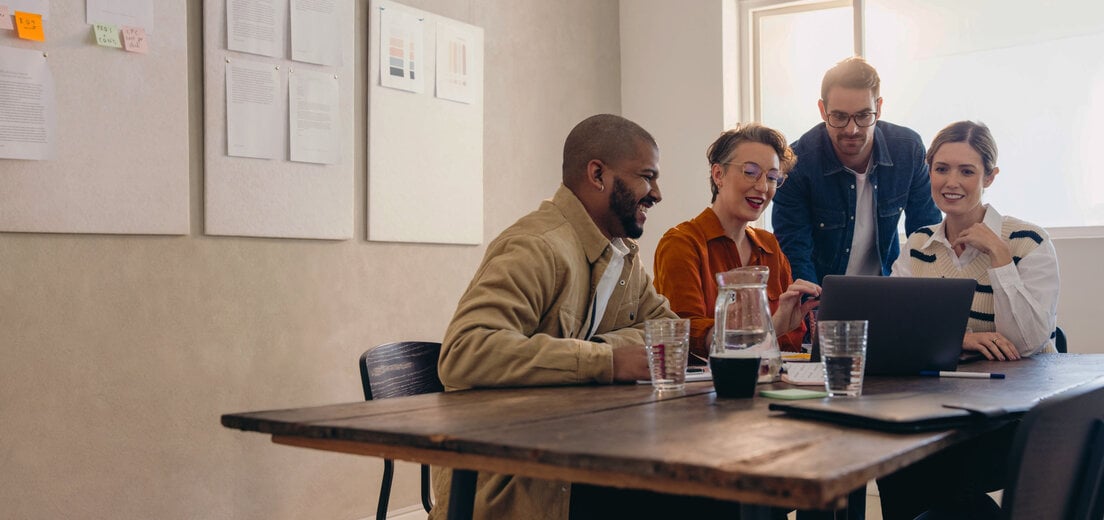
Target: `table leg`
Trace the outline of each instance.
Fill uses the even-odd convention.
[[[454,469],[452,472],[447,519],[452,520],[472,520],[474,506],[477,472],[472,470]]]
[[[740,505],[740,520],[773,520],[775,508],[768,506],[757,505],[742,503]]]
[[[799,510],[797,513],[797,520],[865,520],[866,496],[866,488],[864,487],[854,491],[848,495],[848,502],[845,508],[833,511],[813,510]]]
[[[846,520],[865,520],[866,498],[866,487],[864,486],[856,490],[849,494],[848,499],[848,504],[846,512]]]

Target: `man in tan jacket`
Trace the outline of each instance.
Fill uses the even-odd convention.
[[[445,334],[438,369],[446,390],[493,387],[629,382],[649,377],[643,342],[643,322],[655,318],[676,318],[643,269],[634,239],[641,236],[648,211],[661,200],[657,145],[649,133],[635,123],[615,115],[595,115],[581,122],[570,133],[565,141],[561,187],[535,211],[518,220],[491,243]],[[572,498],[571,484],[484,473],[477,478],[475,518],[567,519]],[[438,500],[430,518],[443,518],[447,509],[448,471],[435,471],[434,487]]]

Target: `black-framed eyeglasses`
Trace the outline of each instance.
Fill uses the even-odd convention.
[[[849,114],[838,112],[832,112],[828,114],[827,124],[834,128],[843,128],[847,126],[852,119],[858,127],[869,127],[875,124],[877,117],[877,112],[862,112],[855,114]]]
[[[756,184],[765,172],[757,163],[751,162],[745,162],[743,163],[721,163],[726,166],[740,166],[745,177],[752,182]],[[775,188],[780,187],[785,181],[787,177],[778,170],[773,168],[765,171],[768,182],[774,184]]]

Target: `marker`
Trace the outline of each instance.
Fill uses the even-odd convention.
[[[920,372],[921,376],[939,377],[960,378],[994,379],[1005,379],[1005,374],[999,373],[966,372],[950,371],[941,371],[925,370]]]

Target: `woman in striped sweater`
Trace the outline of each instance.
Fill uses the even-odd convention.
[[[933,199],[945,216],[943,222],[917,230],[910,236],[891,272],[895,276],[974,278],[978,282],[962,350],[977,352],[992,360],[1016,360],[1040,352],[1054,352],[1051,333],[1055,328],[1059,281],[1055,250],[1046,232],[1036,225],[998,213],[991,205],[981,203],[983,191],[992,184],[998,174],[996,144],[987,126],[967,121],[950,124],[936,135],[927,153]],[[985,493],[1003,486],[1007,455],[1015,427],[1012,423],[877,480],[883,516],[886,520],[912,519],[927,509],[945,514],[939,518],[999,519],[1001,511]]]
[[[1042,227],[1008,216],[1002,216],[992,206],[982,203],[982,194],[994,181],[1000,170],[996,166],[997,146],[988,128],[982,124],[962,120],[947,126],[936,135],[927,153],[933,199],[945,216],[943,222],[920,229],[911,235],[893,269],[893,276],[974,278],[978,283],[963,344],[964,353],[977,352],[992,360],[1015,360],[1041,352],[1054,352],[1053,338],[1059,289],[1058,266],[1054,246]]]

